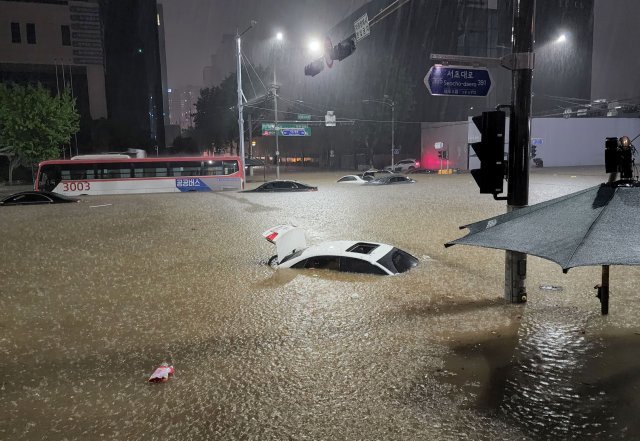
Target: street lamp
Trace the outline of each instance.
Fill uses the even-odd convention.
[[[275,151],[276,159],[276,179],[280,179],[279,163],[280,165],[279,139],[278,118],[277,95],[277,90],[276,69],[277,63],[276,54],[277,46],[280,46],[282,41],[283,41],[284,37],[282,32],[278,32],[275,37],[276,41],[274,47],[273,58],[274,56],[273,65],[273,91],[274,107],[275,139],[276,153]]]
[[[383,104],[389,106],[391,109],[391,171],[394,172],[394,152],[395,148],[394,137],[394,131],[395,109],[395,101],[389,98],[386,94],[382,100],[362,100],[363,103],[371,102]]]
[[[240,168],[244,176],[245,168],[245,157],[244,134],[243,103],[243,97],[241,77],[241,65],[242,61],[241,42],[241,37],[252,28],[258,22],[251,20],[250,26],[241,33],[237,30],[236,39],[237,71],[237,96],[238,116],[239,138],[239,144]],[[243,182],[243,189],[244,187],[244,180]]]
[[[322,51],[322,44],[319,39],[314,38],[308,41],[307,47],[310,54],[314,56],[321,55]]]

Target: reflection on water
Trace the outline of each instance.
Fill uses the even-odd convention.
[[[67,206],[3,208],[0,223],[4,236],[0,244],[0,353],[2,361],[0,372],[0,439],[306,439],[479,440],[566,439],[638,439],[640,429],[634,415],[640,410],[637,320],[638,268],[611,268],[611,316],[602,319],[592,287],[599,279],[598,269],[575,269],[565,276],[555,264],[530,258],[528,286],[562,285],[563,292],[544,292],[531,288],[527,306],[505,305],[501,302],[505,253],[468,247],[443,248],[444,243],[463,234],[458,226],[505,211],[504,204],[479,196],[470,175],[417,176],[418,184],[384,188],[340,187],[332,174],[308,174],[297,178],[320,186],[319,192],[300,194],[256,194],[248,193],[106,196]],[[373,240],[393,244],[420,258],[421,266],[394,277],[314,271],[274,270],[264,264],[274,249],[260,236],[269,226],[292,222],[306,230],[308,244],[340,239]],[[543,174],[532,177],[532,202],[596,184],[596,178]],[[175,365],[176,374],[167,384],[149,385],[145,379],[165,359]],[[90,209],[98,201],[106,207]]]
[[[502,408],[505,414],[522,424],[529,432],[550,439],[565,439],[576,436],[585,437],[601,436],[608,433],[613,434],[616,424],[609,410],[612,404],[601,384],[589,384],[584,381],[589,359],[602,356],[601,343],[592,337],[585,337],[586,317],[579,311],[563,307],[560,311],[537,311],[529,316],[521,330],[515,353],[516,357],[507,381]]]

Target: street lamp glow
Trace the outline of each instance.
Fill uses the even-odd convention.
[[[308,43],[307,47],[308,47],[309,52],[315,55],[320,54],[322,47],[321,42],[317,39],[311,39]]]
[[[282,32],[277,32],[276,37],[276,38],[278,41],[282,41],[284,37],[283,38],[283,34]]]
[[[556,43],[563,43],[567,41],[567,38],[565,33],[563,33],[557,38]]]

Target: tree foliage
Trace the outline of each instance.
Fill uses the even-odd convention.
[[[41,86],[6,84],[0,83],[0,154],[9,158],[10,163],[9,178],[11,183],[13,169],[21,164],[30,165],[41,160],[58,158],[60,154],[61,144],[68,143],[73,133],[79,131],[79,116],[75,108],[75,101],[67,90],[59,96],[52,96],[49,91]]]
[[[237,82],[235,74],[229,74],[219,85],[202,89],[196,105],[196,113],[194,119],[196,132],[198,141],[208,145],[213,145],[217,149],[223,149],[238,143],[239,139],[238,133],[237,92]],[[255,98],[261,98],[268,94],[263,80],[267,75],[266,69],[258,65],[255,69],[243,73],[243,87],[245,97],[250,101]],[[246,111],[251,110],[246,107]]]
[[[217,148],[221,148],[229,145],[238,140],[237,116],[232,109],[237,103],[236,81],[234,75],[228,75],[220,84],[220,85],[202,89],[196,105],[196,113],[194,120],[196,129],[205,142],[209,145],[213,144]]]

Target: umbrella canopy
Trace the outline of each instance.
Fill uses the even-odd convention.
[[[521,252],[550,260],[559,264],[564,272],[573,267],[595,265],[640,265],[640,188],[636,183],[629,186],[619,186],[604,184],[528,207],[461,227],[470,229],[470,233],[465,237],[446,243],[445,246],[463,244]]]

